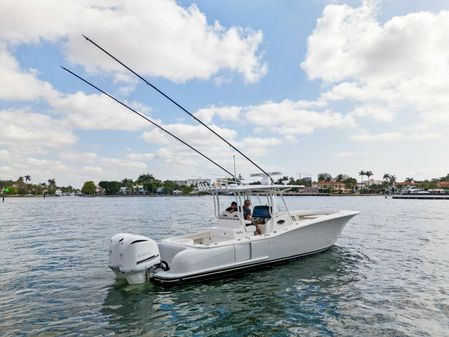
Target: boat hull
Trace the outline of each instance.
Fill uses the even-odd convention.
[[[303,257],[321,252],[334,245],[346,224],[357,212],[342,211],[336,214],[298,226],[291,226],[281,229],[269,234],[255,236],[237,243],[217,247],[207,248],[177,247],[172,244],[159,243],[162,260],[168,260],[171,270],[158,272],[150,276],[151,280],[166,284],[171,283],[190,282],[221,277],[227,274],[235,274],[261,268],[261,267]]]

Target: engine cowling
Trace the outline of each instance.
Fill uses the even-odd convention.
[[[130,284],[140,284],[146,282],[146,271],[156,265],[159,265],[161,261],[160,255],[157,243],[153,240],[144,236],[138,235],[125,235],[120,243],[119,250],[119,264],[118,268],[119,270]]]
[[[109,266],[118,278],[124,278],[123,272],[122,274],[119,269],[120,259],[120,250],[121,242],[127,237],[132,235],[133,234],[123,233],[118,233],[113,236],[110,241],[109,246],[108,257],[109,255]]]

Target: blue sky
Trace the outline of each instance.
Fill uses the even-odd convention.
[[[135,0],[93,1],[82,1],[2,2],[0,6],[0,137],[0,180],[30,174],[35,182],[56,178],[58,184],[80,185],[86,180],[136,178],[140,173],[149,172],[164,179],[222,176],[222,172],[197,155],[167,137],[61,70],[59,64],[74,70],[144,113],[215,159],[231,171],[234,152],[185,114],[110,60],[81,37],[82,32],[108,49],[217,130],[254,160],[268,170],[278,170],[289,176],[345,173],[354,176],[361,170],[371,170],[378,180],[387,172],[400,178],[415,177],[419,180],[448,174],[449,78],[449,6],[446,1],[273,1],[189,1]],[[237,154],[237,171],[247,176],[258,171]]]

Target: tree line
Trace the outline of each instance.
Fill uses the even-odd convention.
[[[177,190],[184,194],[190,194],[193,190],[192,186],[181,185],[172,180],[163,180],[158,179],[151,174],[147,173],[146,174],[142,174],[135,180],[128,178],[126,178],[120,181],[100,181],[98,185],[100,187],[104,190],[104,194],[109,195],[115,195],[123,193],[132,195],[137,194],[153,194],[158,193],[171,194]],[[97,193],[97,187],[93,181],[86,181],[81,190],[82,193],[92,195]]]
[[[33,184],[31,181],[31,177],[28,173],[27,175],[21,176],[16,180],[0,180],[0,193],[7,195],[30,195],[55,194],[56,190],[60,189],[64,193],[71,193],[76,190],[71,186],[57,186],[55,178],[49,178],[47,181]]]
[[[105,194],[110,195],[114,195],[119,194],[122,188],[126,188],[126,194],[135,194],[143,192],[146,194],[153,194],[159,191],[165,194],[172,194],[174,190],[179,190],[183,194],[190,194],[193,190],[192,186],[179,185],[173,180],[159,180],[150,173],[140,174],[136,180],[126,178],[120,181],[100,181],[98,185],[103,189]],[[41,195],[43,194],[54,195],[57,190],[61,190],[62,193],[73,193],[81,191],[70,185],[66,186],[58,186],[54,178],[49,178],[47,181],[34,184],[30,175],[19,176],[17,180],[0,180],[0,193],[7,195]],[[397,179],[395,175],[387,173],[383,174],[383,181],[380,183],[371,183],[369,178],[374,175],[372,171],[363,171],[358,172],[361,179],[361,183],[365,183],[366,187],[362,187],[360,192],[367,193],[377,193],[383,191],[387,188],[393,189],[397,183]],[[356,189],[358,184],[357,179],[345,174],[339,174],[333,177],[330,173],[318,173],[318,181],[330,181],[341,182],[349,189]],[[417,187],[425,190],[438,188],[438,183],[443,182],[449,182],[449,174],[442,177],[418,181],[411,177],[407,177],[404,181],[410,183]],[[313,180],[309,177],[297,179],[293,177],[284,176],[275,181],[276,184],[303,185],[310,188]],[[92,181],[86,181],[81,190],[83,194],[96,194],[97,190],[97,185]],[[261,184],[261,182],[254,182],[250,184]],[[367,177],[366,182],[363,177]]]

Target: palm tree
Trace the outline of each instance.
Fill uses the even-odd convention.
[[[20,176],[17,180],[17,182],[22,183],[24,181],[24,177],[22,176]]]
[[[369,179],[372,175],[373,177],[373,175],[372,171],[366,171],[365,174],[367,177],[368,185],[369,187]]]
[[[394,186],[396,182],[396,177],[395,175],[391,175],[390,178],[390,182],[392,186]]]
[[[407,177],[405,180],[405,182],[414,182],[414,178],[412,177]]]
[[[27,175],[24,177],[26,182],[30,182],[31,180],[31,176],[29,175]]]
[[[366,172],[362,170],[360,171],[358,172],[360,173],[358,173],[361,178],[361,182],[363,185],[363,176],[367,175],[366,174]]]
[[[48,187],[49,193],[53,194],[56,189],[56,183],[54,178],[50,178],[49,180],[48,178]]]
[[[341,174],[338,174],[335,180],[338,182],[343,182],[345,179],[346,178],[345,175]]]
[[[391,186],[395,185],[396,180],[396,176],[394,175],[389,174],[385,173],[383,177],[383,179],[387,181]]]
[[[384,181],[385,179],[385,184],[391,188],[388,189],[394,193],[394,188],[396,180],[396,177],[397,176],[386,173],[385,173],[383,177]]]

